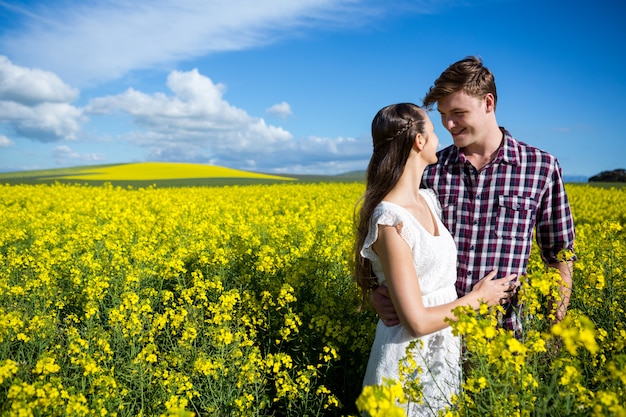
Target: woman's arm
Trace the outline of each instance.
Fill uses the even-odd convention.
[[[478,309],[482,301],[491,306],[499,303],[501,299],[508,298],[511,287],[509,283],[516,275],[511,275],[498,279],[493,279],[496,275],[496,270],[490,273],[478,283],[470,293],[452,302],[437,306],[425,307],[422,301],[421,291],[414,266],[411,249],[402,238],[396,227],[384,226],[379,226],[379,236],[373,247],[381,262],[390,296],[400,321],[409,334],[413,337],[420,337],[448,327],[445,318],[454,318],[452,310],[458,306],[469,305],[474,309]]]

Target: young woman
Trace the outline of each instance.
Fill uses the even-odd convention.
[[[367,169],[367,184],[359,214],[355,252],[356,268],[355,275],[366,301],[368,292],[381,284],[387,287],[401,324],[389,328],[379,319],[363,385],[382,384],[384,378],[399,379],[398,362],[407,355],[406,348],[413,339],[422,339],[414,358],[422,372],[418,376],[423,387],[424,404],[408,404],[407,409],[409,416],[436,415],[438,410],[448,405],[450,394],[458,392],[461,374],[460,353],[460,340],[453,335],[445,319],[454,317],[452,311],[456,306],[469,305],[478,310],[482,301],[491,306],[506,301],[513,287],[514,274],[495,280],[496,270],[490,273],[462,298],[456,298],[456,246],[450,234],[441,222],[439,205],[433,191],[419,188],[425,167],[437,161],[438,140],[432,123],[425,112],[415,104],[401,103],[388,106],[379,111],[372,122],[373,153]]]

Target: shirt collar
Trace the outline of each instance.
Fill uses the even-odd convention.
[[[519,153],[516,140],[513,137],[504,127],[500,127],[500,129],[503,133],[504,139],[493,162],[504,162],[513,165],[517,165],[519,158]],[[447,163],[452,164],[463,164],[466,160],[457,147],[453,145],[452,150],[449,155]]]
[[[505,128],[501,127],[500,128],[503,133],[504,137],[503,143],[499,150],[498,154],[495,159],[496,161],[501,162],[501,161],[512,165],[517,165],[519,160],[519,150],[517,144],[517,142],[510,133]]]

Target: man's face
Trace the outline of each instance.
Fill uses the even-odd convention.
[[[441,117],[442,124],[451,134],[455,145],[460,148],[464,148],[473,144],[481,141],[481,134],[486,128],[486,99],[480,99],[469,95],[462,91],[458,91],[447,96],[439,100],[437,107]]]

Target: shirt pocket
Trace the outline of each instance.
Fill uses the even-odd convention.
[[[531,238],[534,226],[537,203],[532,199],[527,197],[504,195],[499,195],[498,200],[497,216],[495,220],[496,226],[495,232],[498,237],[509,238]]]

